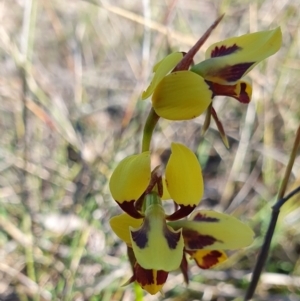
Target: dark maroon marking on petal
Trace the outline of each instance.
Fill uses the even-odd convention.
[[[245,73],[255,62],[249,62],[247,63],[242,63],[230,66],[224,67],[224,68],[217,71],[214,75],[219,77],[229,82],[234,82],[240,79]]]
[[[168,272],[162,270],[158,270],[157,273],[156,281],[157,285],[161,285],[165,283],[168,277]]]
[[[136,258],[134,253],[132,247],[127,246],[127,254],[129,261],[131,265],[132,270],[134,270],[134,266],[136,262]]]
[[[137,262],[134,268],[134,275],[135,279],[142,287],[148,285],[156,284],[157,285],[161,285],[165,283],[168,277],[168,272],[162,270],[158,270],[157,273],[156,279],[155,280],[153,270],[149,270],[142,268]]]
[[[246,92],[247,85],[245,83],[241,83],[240,86],[240,93],[238,96],[236,93],[237,84],[233,85],[222,85],[217,83],[209,82],[211,81],[206,81],[210,87],[210,88],[213,92],[214,96],[226,96],[234,98],[239,101],[239,102],[244,104],[248,104],[250,101],[249,95]]]
[[[178,243],[180,239],[181,233],[182,232],[175,233],[169,230],[167,226],[168,225],[164,225],[163,231],[164,235],[165,239],[166,238],[168,245],[170,249],[176,249]]]
[[[208,254],[204,256],[202,260],[203,260],[204,265],[203,265],[202,269],[208,269],[213,266],[217,264],[219,262],[219,258],[222,257],[222,253],[216,250],[213,250]]]
[[[145,193],[143,193],[136,201],[134,205],[134,206],[137,211],[141,211],[142,209],[145,197]]]
[[[163,185],[162,178],[161,175],[158,179],[157,184],[157,189],[159,197],[162,197],[163,193]]]
[[[246,83],[241,83],[240,90],[240,94],[238,98],[235,98],[240,102],[246,104],[248,104],[249,103],[251,99],[250,100],[249,96],[246,91],[247,86]]]
[[[236,97],[236,93],[235,90],[237,85],[224,85],[216,83],[210,81],[206,81],[212,91],[214,96],[225,96],[234,97],[234,94]]]
[[[189,249],[193,250],[202,249],[207,246],[212,245],[216,242],[223,242],[218,240],[212,236],[208,235],[203,235],[198,233],[197,231],[189,229],[183,229],[182,231],[185,244],[185,246]]]
[[[196,258],[194,258],[195,261],[198,266],[202,269],[208,269],[217,264],[218,262],[219,264],[219,258],[222,257],[222,253],[216,250],[212,250],[211,252],[206,255],[202,257],[202,262],[198,262]],[[197,251],[189,251],[191,252],[187,252],[191,255]]]
[[[180,265],[180,269],[183,275],[185,283],[188,284],[189,284],[188,266],[188,263],[186,258],[186,254],[184,253],[183,252],[183,257]]]
[[[141,213],[136,210],[135,205],[135,200],[130,200],[132,201],[125,201],[121,203],[120,203],[117,201],[116,201],[118,204],[122,209],[124,211],[132,217],[138,219],[145,217],[141,214]]]
[[[148,220],[146,219],[145,218],[144,222],[139,230],[133,231],[131,229],[131,233],[133,241],[135,242],[138,247],[142,249],[146,247],[148,242],[148,234],[150,230],[150,224]]]
[[[221,221],[217,218],[209,217],[205,214],[203,214],[199,212],[193,217],[192,221],[193,219],[193,221],[206,222],[218,222]]]
[[[189,215],[196,207],[197,206],[193,206],[187,205],[189,206],[183,206],[181,205],[179,210],[176,211],[172,214],[166,217],[167,220],[172,221],[180,219]]]
[[[216,57],[225,56],[236,52],[243,49],[235,44],[233,45],[228,47],[224,45],[220,46],[221,47],[216,46],[211,52],[211,58]]]
[[[134,272],[135,280],[142,286],[154,284],[153,270],[149,270],[142,268],[137,262],[134,268]]]
[[[161,177],[160,166],[157,166],[151,173],[151,178],[148,186],[146,190],[145,189],[145,194],[150,194],[155,186],[156,186],[157,183]]]

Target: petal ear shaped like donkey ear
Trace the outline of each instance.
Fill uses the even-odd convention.
[[[143,153],[136,155],[129,156],[122,160],[115,169],[110,179],[109,185],[110,189],[112,195],[115,200],[124,211],[133,217],[137,218],[141,218],[143,216],[136,210],[134,206],[134,202],[143,194],[147,187],[150,181],[151,176],[150,157],[150,152],[143,152]]]
[[[230,85],[234,84],[254,68],[258,63],[277,52],[280,48],[282,43],[282,34],[279,27],[273,30],[257,32],[227,39],[223,41],[214,44],[209,47],[206,52],[206,60],[192,67],[190,70],[200,75],[207,80],[224,85],[228,84]]]

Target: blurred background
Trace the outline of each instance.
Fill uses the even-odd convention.
[[[250,274],[254,266],[292,147],[300,118],[300,33],[299,2],[291,0],[211,1],[201,0],[155,1],[41,0],[0,0],[0,282],[0,301],[31,300],[101,300],[105,301],[158,300],[240,300],[248,286]],[[230,143],[229,151],[223,144],[213,121],[206,135],[202,137],[203,116],[189,122],[172,122],[160,120],[152,143],[153,159],[156,164],[164,164],[168,158],[171,141],[183,142],[194,150],[202,164],[205,180],[205,196],[200,206],[232,214],[251,226],[257,235],[251,247],[231,253],[229,261],[216,269],[203,271],[190,262],[190,283],[187,288],[179,271],[171,273],[161,295],[152,296],[142,292],[133,285],[121,287],[131,276],[125,245],[111,232],[108,219],[121,211],[110,195],[108,187],[108,180],[114,167],[123,158],[140,150],[143,124],[150,108],[150,100],[140,101],[140,94],[150,82],[153,64],[172,51],[187,51],[222,12],[226,16],[196,56],[195,62],[203,60],[205,51],[210,44],[232,36],[281,27],[283,34],[283,47],[278,53],[260,64],[250,73],[253,83],[253,99],[248,106],[220,96],[214,100],[214,106],[223,124]],[[256,300],[300,300],[300,199],[296,196],[283,207],[273,240],[266,269],[257,290]],[[300,158],[297,157],[288,187],[288,192],[300,184]]]

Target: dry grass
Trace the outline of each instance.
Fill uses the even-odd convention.
[[[300,64],[300,21],[297,1],[254,0],[250,1],[148,1],[96,1],[1,0],[0,5],[0,127],[0,300],[120,300],[124,301],[133,300],[235,300],[243,296],[267,225],[273,203],[289,157],[300,118],[299,86]],[[251,247],[233,254],[228,264],[219,271],[202,271],[191,265],[191,282],[189,288],[184,287],[182,276],[173,272],[164,288],[165,296],[149,296],[131,286],[119,288],[130,276],[125,247],[111,231],[107,220],[120,211],[110,196],[107,183],[113,168],[120,159],[139,150],[142,126],[149,109],[149,102],[138,102],[141,92],[149,81],[153,64],[172,50],[186,51],[219,14],[225,12],[225,18],[198,54],[197,60],[203,59],[203,52],[210,43],[235,35],[282,26],[284,44],[279,53],[262,63],[251,72],[254,88],[253,100],[248,106],[220,97],[214,103],[230,139],[231,147],[229,151],[223,146],[213,124],[205,137],[200,137],[202,117],[190,122],[173,123],[161,121],[153,141],[158,162],[164,149],[169,147],[172,140],[184,142],[195,150],[205,170],[206,196],[201,206],[229,212],[250,224],[256,232],[257,238]],[[257,300],[299,300],[300,252],[299,196],[285,206],[274,237],[267,267],[257,291]],[[300,184],[300,162],[297,158],[288,190]]]

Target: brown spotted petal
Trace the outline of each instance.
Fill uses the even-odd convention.
[[[131,244],[137,261],[144,269],[169,271],[176,270],[180,265],[182,258],[184,244],[181,229],[174,230],[166,224],[164,211],[162,206],[159,204],[154,204],[147,207],[145,214],[145,218],[142,226],[136,229],[130,227],[131,233]]]
[[[250,227],[244,224],[234,217],[232,216],[208,210],[203,210],[199,211],[195,211],[189,219],[190,220],[184,220],[169,222],[168,225],[175,229],[182,229],[184,240],[186,250],[196,250],[200,249],[213,250],[218,250],[235,249],[245,247],[252,243],[254,234]]]
[[[129,227],[133,227],[135,228],[141,226],[142,222],[142,219],[136,219],[125,213],[118,215],[111,218],[109,222],[112,229],[117,236],[124,241],[127,245],[131,246],[131,239],[130,234]]]
[[[160,291],[161,291],[162,288],[166,281],[169,273],[162,270],[151,270],[142,268],[138,263],[136,263],[134,269],[134,275],[129,281],[129,283],[133,281],[135,281],[145,290],[149,293],[153,295]]]
[[[150,181],[151,177],[150,156],[150,152],[142,152],[144,153],[129,156],[122,160],[117,166],[113,172],[111,177],[109,183],[110,190],[113,197],[122,209],[131,216],[135,218],[140,218],[143,216],[135,209],[134,205],[135,201],[143,194],[147,187]]]
[[[234,37],[214,44],[207,49],[206,54],[206,60],[192,67],[191,71],[201,75],[204,79],[221,84],[234,84],[255,67],[258,63],[277,52],[280,48],[282,43],[282,36],[280,28],[268,31],[264,31],[248,34],[238,37]]]
[[[194,259],[198,266],[202,269],[209,269],[216,266],[221,263],[227,260],[227,256],[225,252],[220,250],[195,250],[197,251],[188,250],[187,253],[192,257],[190,258]]]
[[[247,104],[251,101],[252,91],[252,86],[250,82],[246,80],[239,80],[236,84],[232,85],[224,85],[212,82],[208,82],[209,85],[214,94],[214,96],[226,96],[234,98],[240,102],[241,103]]]

